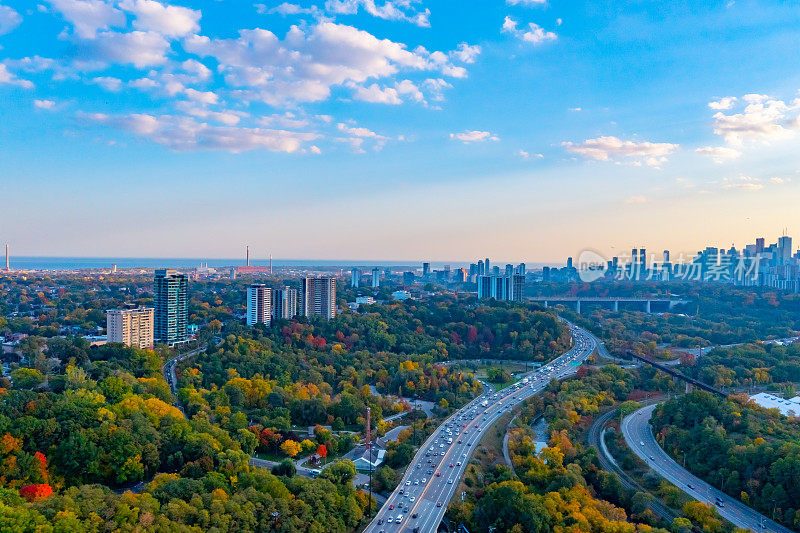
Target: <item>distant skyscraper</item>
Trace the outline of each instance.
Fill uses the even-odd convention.
[[[524,263],[520,263],[517,267],[517,273],[523,276],[527,275],[526,274],[526,264]]]
[[[422,273],[423,277],[428,277],[430,274],[430,263],[428,262],[423,262],[422,265]]]
[[[506,264],[505,267],[505,275],[509,277],[513,275],[514,273],[514,268],[513,264]]]
[[[567,265],[566,265],[568,269],[571,269],[573,266],[573,258],[571,257],[570,256],[567,260]]]
[[[153,347],[154,341],[154,308],[139,307],[130,309],[112,309],[107,311],[107,339],[109,343],[121,343],[125,345],[143,349],[149,349]]]
[[[360,283],[361,271],[361,270],[357,268],[353,268],[351,272],[351,287],[358,288]]]
[[[510,283],[509,292],[508,296],[510,301],[522,302],[524,298],[525,280],[525,276],[521,274],[515,274],[509,277]]]
[[[663,262],[668,263],[670,262],[670,251],[668,250],[664,250],[663,253]]]
[[[477,275],[481,276],[482,275],[486,274],[485,263],[481,260],[479,260],[477,264]]]
[[[763,238],[757,238],[756,241],[756,254],[759,254],[763,252],[765,248],[765,238],[761,237]]]
[[[333,319],[336,315],[336,282],[334,278],[328,277],[321,278],[304,278],[302,281],[302,288],[300,298],[300,314],[305,317],[322,316],[328,319]]]
[[[408,271],[403,273],[403,284],[406,285],[410,285],[414,284],[416,277],[414,273],[415,272]]]
[[[792,238],[788,236],[781,236],[778,241],[778,259],[781,264],[788,262],[791,258],[792,254]]]
[[[490,269],[490,261],[488,257],[487,259],[486,257],[484,266],[485,268],[485,272],[487,275],[490,274],[491,270]]]
[[[186,275],[171,269],[159,269],[155,271],[154,284],[155,305],[154,322],[154,336],[156,341],[172,345],[187,340],[188,310],[188,279]]]
[[[463,283],[467,281],[468,277],[468,273],[466,269],[464,268],[460,268],[456,270],[455,271],[455,278],[454,280],[459,283]]]
[[[372,288],[379,288],[380,284],[380,272],[379,268],[376,267],[372,269],[372,273],[371,282]]]
[[[647,266],[647,264],[646,249],[642,248],[640,250],[639,260],[640,264],[640,269],[642,272],[646,270]]]
[[[500,267],[498,266],[493,266],[491,270],[491,275],[498,276],[500,276]]]
[[[273,319],[291,319],[297,315],[298,297],[298,291],[287,286],[282,289],[273,291],[273,303],[272,315]]]
[[[262,284],[253,284],[248,287],[247,292],[247,309],[246,316],[248,325],[252,326],[259,323],[269,325],[271,324],[272,316],[272,289]]]
[[[522,301],[524,297],[525,276],[514,274],[511,276],[479,276],[477,280],[478,294],[478,299],[491,298],[503,301]]]

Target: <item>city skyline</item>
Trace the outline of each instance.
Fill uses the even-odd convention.
[[[630,243],[661,242],[660,248],[690,249],[711,241],[724,245],[788,226],[798,192],[799,73],[785,69],[800,60],[797,41],[800,13],[791,6],[769,1],[710,2],[691,7],[595,2],[488,1],[467,9],[444,1],[408,2],[343,1],[223,5],[211,1],[94,0],[90,11],[85,0],[48,0],[35,7],[21,0],[1,0],[0,11],[0,99],[4,104],[2,193],[8,199],[1,236],[17,254],[51,256],[238,257],[241,243],[268,243],[273,256],[336,259],[347,257],[459,259],[480,248],[492,256],[555,263],[589,245],[610,254]],[[262,211],[248,206],[249,197],[287,198]]]

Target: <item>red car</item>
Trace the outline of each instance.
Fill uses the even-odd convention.
[[[436,475],[436,477],[441,477],[441,472],[437,472]]]
[[[454,468],[454,464],[450,464],[450,468]]]

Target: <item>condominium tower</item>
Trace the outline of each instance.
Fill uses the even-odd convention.
[[[318,316],[322,316],[328,319],[333,319],[336,315],[336,279],[329,277],[324,277],[320,278],[304,278],[302,281],[302,288],[300,297],[299,314],[306,317]]]
[[[173,345],[187,340],[188,306],[188,279],[186,275],[171,269],[156,269],[154,283],[155,302],[154,323],[154,335],[155,341]]]
[[[298,291],[287,286],[282,289],[276,290],[273,291],[273,310],[272,315],[273,319],[291,319],[297,315],[298,295]]]
[[[154,308],[139,307],[127,309],[112,309],[107,311],[107,339],[109,343],[121,343],[128,346],[144,349],[154,348]]]
[[[250,326],[261,323],[262,324],[270,325],[272,318],[272,289],[263,284],[252,284],[247,289],[247,309],[246,313],[247,323]]]

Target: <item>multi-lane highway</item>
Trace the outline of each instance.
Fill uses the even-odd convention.
[[[688,495],[717,509],[720,515],[738,527],[755,531],[791,533],[790,530],[768,519],[754,510],[689,473],[669,457],[658,444],[654,436],[649,422],[656,405],[651,405],[638,410],[625,418],[621,426],[624,438],[631,449],[654,470]]]
[[[527,373],[516,384],[498,392],[486,392],[449,417],[426,441],[415,456],[399,485],[364,531],[368,533],[388,533],[403,532],[428,533],[435,532],[444,515],[448,504],[466,467],[468,461],[486,430],[505,412],[544,389],[551,379],[562,379],[575,373],[579,365],[592,354],[596,346],[594,338],[584,330],[570,324],[573,346],[569,351],[537,370]]]

